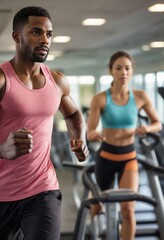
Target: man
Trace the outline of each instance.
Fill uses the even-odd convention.
[[[60,240],[60,218],[61,196],[58,182],[54,168],[49,158],[50,154],[51,140],[53,121],[53,116],[59,109],[64,116],[70,137],[70,145],[77,158],[80,162],[85,160],[88,155],[88,151],[85,141],[85,122],[81,113],[69,95],[70,91],[68,83],[64,76],[60,73],[50,70],[47,66],[43,64],[48,54],[53,31],[50,16],[46,9],[38,7],[26,7],[17,12],[13,20],[13,38],[15,42],[16,52],[13,59],[0,65],[0,240]]]

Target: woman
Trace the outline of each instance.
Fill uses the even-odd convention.
[[[88,141],[94,142],[95,141],[102,141],[101,146],[96,157],[96,170],[95,170],[97,182],[102,191],[113,187],[114,178],[116,171],[118,174],[118,182],[119,188],[129,188],[135,191],[138,191],[138,164],[136,158],[136,152],[134,146],[135,134],[143,135],[148,132],[157,132],[161,130],[162,126],[157,113],[145,91],[141,90],[129,89],[129,83],[132,77],[133,71],[133,60],[128,53],[121,51],[112,55],[109,64],[109,69],[110,73],[113,77],[113,81],[109,89],[94,96],[91,102],[90,110],[88,120],[88,126],[87,135]],[[122,240],[133,240],[135,236],[136,225],[135,218],[135,202],[122,202],[121,205],[122,223],[121,234]],[[150,124],[148,125],[137,126],[138,111],[142,109],[144,110],[150,120]],[[100,133],[97,129],[98,124],[100,119],[101,119],[103,129]]]

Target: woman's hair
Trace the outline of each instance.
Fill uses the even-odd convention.
[[[119,51],[115,53],[111,56],[109,63],[109,69],[112,70],[112,68],[116,60],[121,57],[125,57],[129,59],[132,63],[133,65],[134,62],[131,56],[126,52],[122,51]]]
[[[20,31],[24,25],[28,23],[28,20],[29,16],[41,16],[46,17],[51,21],[50,15],[48,11],[45,9],[41,7],[34,6],[31,6],[23,8],[16,13],[13,19],[13,31]]]

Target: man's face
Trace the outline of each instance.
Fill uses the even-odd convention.
[[[47,18],[45,17],[31,16],[30,15],[28,24],[25,25],[20,33],[20,52],[23,56],[25,58],[34,62],[44,62],[46,59],[49,52],[49,48],[51,43],[52,33],[52,26],[51,21]]]

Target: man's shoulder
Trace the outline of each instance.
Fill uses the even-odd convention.
[[[53,69],[50,69],[51,74],[55,77],[58,78],[63,78],[64,76],[65,75],[61,72]]]
[[[52,69],[50,69],[52,76],[55,82],[58,87],[58,89],[60,89],[61,94],[62,92],[62,96],[65,92],[69,92],[69,88],[70,88],[68,80],[62,72]]]
[[[66,78],[62,72],[52,69],[50,69],[50,70],[55,82],[60,85],[60,84],[67,83],[68,82]]]
[[[57,83],[61,81],[62,81],[63,77],[64,79],[64,74],[59,71],[56,70],[51,68],[47,65],[42,63],[41,66],[42,69],[47,70],[45,71],[51,73],[52,76],[55,82]]]

